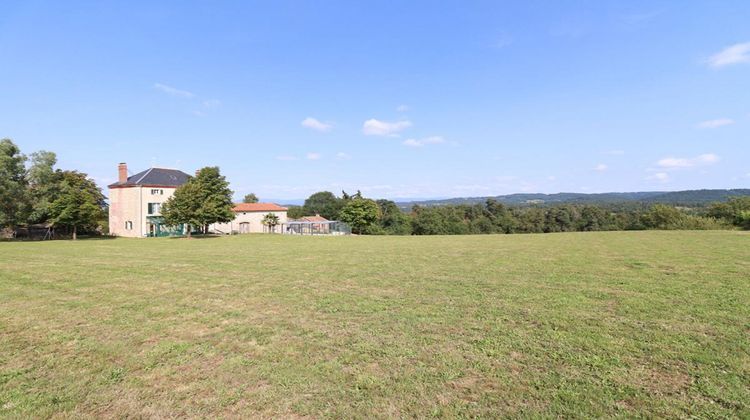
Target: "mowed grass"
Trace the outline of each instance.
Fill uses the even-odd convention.
[[[0,243],[0,417],[352,417],[507,416],[750,417],[750,234],[725,232],[628,232],[438,237],[303,237],[252,235],[206,239],[133,239]]]

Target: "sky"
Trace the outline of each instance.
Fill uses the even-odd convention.
[[[253,191],[265,202],[302,199],[319,190],[361,192],[368,197],[392,199],[485,196],[524,192],[608,192],[750,187],[750,1],[733,1],[326,1],[76,2],[4,0],[0,6],[0,137],[10,138],[27,154],[40,149],[57,152],[59,168],[85,171],[103,187],[117,179],[117,163],[126,161],[132,174],[153,166],[178,168],[190,174],[203,166],[219,166],[238,198]]]

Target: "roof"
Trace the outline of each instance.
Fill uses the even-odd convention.
[[[237,203],[233,209],[233,211],[238,212],[266,212],[283,211],[287,211],[288,209],[273,203]]]
[[[305,222],[326,222],[329,220],[317,214],[314,216],[306,216],[296,220],[296,221]]]
[[[110,188],[126,187],[131,186],[150,186],[173,187],[177,187],[186,183],[191,176],[177,169],[169,169],[152,167],[129,177],[125,183],[117,182],[109,185]]]

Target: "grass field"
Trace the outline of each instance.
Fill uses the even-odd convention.
[[[725,232],[630,232],[444,237],[299,237],[259,235],[199,239],[91,240],[0,244],[0,417],[120,417],[125,416],[268,417],[539,416],[750,417],[750,234]]]

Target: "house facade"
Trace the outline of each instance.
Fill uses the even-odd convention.
[[[118,167],[118,182],[109,185],[109,231],[112,235],[126,237],[140,237],[177,235],[185,233],[182,226],[174,227],[166,226],[161,215],[161,207],[174,193],[177,188],[187,182],[190,176],[180,170],[163,168],[150,168],[129,177],[126,163],[120,163]],[[275,214],[279,219],[279,225],[275,227],[274,232],[282,232],[282,224],[287,224],[287,208],[271,203],[241,203],[235,205],[233,209],[235,217],[231,222],[214,224],[209,227],[210,231],[224,234],[247,233],[260,233],[270,231],[262,222],[266,214]]]
[[[166,231],[161,216],[160,209],[162,204],[173,195],[177,187],[188,181],[189,175],[176,169],[158,168],[150,168],[129,177],[126,163],[119,163],[118,168],[118,182],[109,185],[109,233],[116,236],[134,237],[158,236]]]

